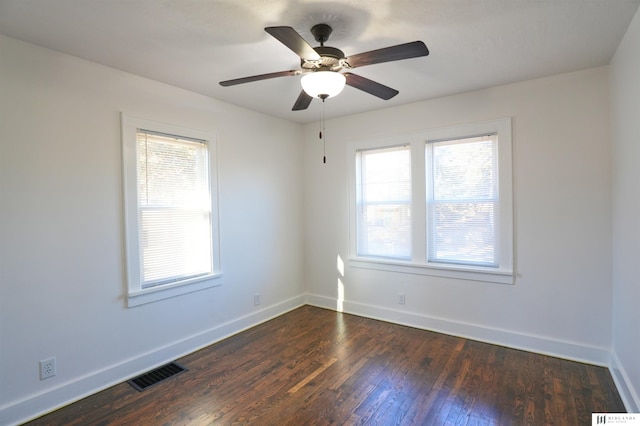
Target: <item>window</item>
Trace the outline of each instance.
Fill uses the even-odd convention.
[[[411,184],[410,151],[408,147],[395,147],[397,148],[375,149],[358,151],[357,157],[358,179],[357,195],[358,221],[357,226],[358,254],[365,256],[380,256],[403,259],[409,259],[411,254]]]
[[[428,262],[477,265],[493,267],[498,266],[496,255],[496,235],[497,229],[495,220],[499,206],[497,178],[497,134],[443,141],[429,141],[426,146],[427,220]]]
[[[215,139],[207,133],[132,117],[122,114],[125,209],[125,222],[127,257],[128,306],[134,306],[217,285],[214,279],[220,276],[219,247],[218,243]]]
[[[434,130],[418,134],[376,141],[360,141],[349,144],[352,168],[351,220],[351,266],[501,283],[513,283],[513,259],[511,143],[511,119],[494,121]]]

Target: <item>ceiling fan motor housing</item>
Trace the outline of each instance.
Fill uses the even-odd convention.
[[[309,60],[302,58],[301,61],[301,67],[305,69],[314,69],[338,71],[346,66],[344,53],[339,49],[327,46],[320,46],[313,49],[322,57],[319,61],[315,60]]]
[[[316,41],[320,43],[320,46],[313,48],[317,54],[321,57],[320,60],[312,59],[306,59],[301,56],[301,67],[304,69],[318,71],[318,70],[327,71],[339,71],[346,66],[345,55],[340,49],[328,46],[324,46],[324,44],[328,39],[333,30],[328,24],[316,24],[310,29]]]

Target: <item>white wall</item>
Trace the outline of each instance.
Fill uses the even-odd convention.
[[[0,424],[11,424],[142,371],[303,303],[300,160],[302,155],[301,126],[253,112],[189,92],[0,36],[0,313]],[[124,304],[123,242],[120,111],[144,118],[214,132],[218,139],[223,277],[219,287],[129,309]],[[39,381],[38,361],[56,355],[57,377]],[[253,306],[253,293],[262,293],[262,306]]]
[[[611,79],[615,147],[612,215],[612,155],[608,66],[444,98],[328,121],[327,165],[322,163],[322,144],[317,138],[317,124],[302,126],[258,114],[215,100],[0,36],[0,424],[12,424],[91,392],[297,306],[305,300],[335,309],[338,278],[345,286],[345,311],[607,365],[613,343],[614,373],[628,408],[637,408],[640,381],[637,301],[639,294],[636,254],[640,244],[635,212],[640,205],[637,193],[638,91],[640,22],[636,16],[612,66]],[[499,118],[513,116],[516,262],[517,278],[513,286],[353,269],[349,267],[346,142]],[[219,143],[223,282],[219,287],[131,309],[124,305],[121,174],[119,112],[215,132]],[[38,379],[38,360],[56,355],[59,375],[43,382]],[[257,308],[252,305],[254,292],[262,293],[263,304]],[[348,263],[343,277],[336,268],[338,257]],[[407,305],[397,305],[397,292],[406,292]]]
[[[344,283],[345,311],[580,360],[607,365],[611,346],[611,147],[607,67],[593,69],[473,92],[327,121],[327,165],[322,165],[322,145],[317,136],[317,123],[305,127],[305,202],[307,223],[305,267],[311,303],[336,308],[338,278]],[[515,243],[517,276],[515,285],[494,284],[351,268],[347,260],[345,276],[341,277],[336,267],[337,258],[348,260],[348,200],[346,146],[348,141],[384,137],[453,125],[496,119],[513,116],[513,157],[515,204]],[[406,293],[406,305],[398,305],[397,292]],[[325,108],[332,108],[330,99]]]
[[[640,318],[640,263],[637,258],[640,251],[640,194],[638,187],[640,180],[640,168],[637,163],[640,158],[640,39],[640,12],[637,12],[624,38],[617,51],[611,66],[612,120],[614,131],[613,172],[613,292],[614,298],[613,321],[613,372],[628,409],[636,412],[640,411]]]

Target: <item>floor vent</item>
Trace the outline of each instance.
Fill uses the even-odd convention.
[[[172,362],[127,381],[134,388],[139,391],[145,390],[171,377],[186,371],[188,371],[188,369],[174,362]]]

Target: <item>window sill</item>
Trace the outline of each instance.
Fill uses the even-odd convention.
[[[157,301],[174,297],[209,288],[223,284],[217,279],[221,277],[223,273],[218,273],[205,276],[190,280],[169,284],[162,285],[155,287],[151,287],[140,290],[129,290],[127,297],[127,307],[133,307]]]
[[[441,277],[484,282],[514,285],[514,271],[494,268],[466,266],[467,265],[420,264],[406,261],[357,257],[349,258],[349,266],[356,268],[379,270],[383,271]]]

